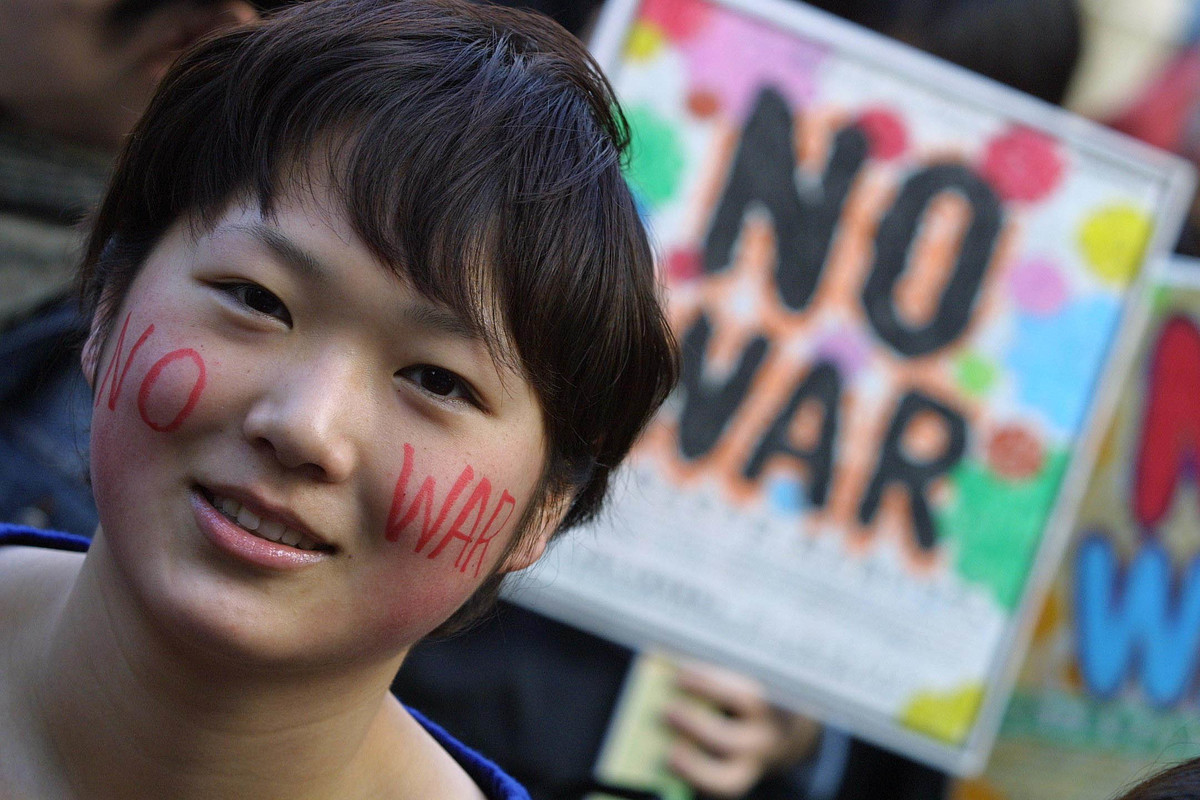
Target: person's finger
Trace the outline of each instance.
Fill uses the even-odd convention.
[[[773,748],[778,735],[773,721],[767,714],[749,717],[730,716],[705,703],[687,699],[681,699],[667,705],[664,711],[664,718],[668,726],[680,736],[717,755],[725,756],[749,757],[763,761]]]
[[[674,743],[668,755],[668,764],[676,775],[702,794],[724,800],[732,800],[744,796],[762,776],[761,770],[753,759],[739,758],[722,758],[714,755],[693,742],[681,739]]]
[[[753,678],[724,668],[698,662],[682,662],[679,666],[676,677],[676,685],[686,692],[714,703],[731,714],[749,716],[765,714],[769,708],[764,687]]]

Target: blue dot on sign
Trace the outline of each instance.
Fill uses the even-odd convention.
[[[1183,42],[1188,45],[1195,46],[1200,40],[1200,4],[1193,4],[1191,10],[1190,18],[1184,28],[1185,32]]]
[[[1081,298],[1064,306],[1058,313],[1050,316],[1017,315],[1013,343],[1004,358],[1018,389],[1018,399],[1025,408],[1040,412],[1061,435],[1073,437],[1081,430],[1090,401],[1098,371],[1108,353],[1111,338],[1120,318],[1121,306],[1117,297],[1105,293]]]
[[[806,488],[803,482],[795,478],[783,477],[771,478],[767,485],[767,494],[768,500],[773,510],[784,513],[795,514],[803,512],[808,505],[805,497]]]

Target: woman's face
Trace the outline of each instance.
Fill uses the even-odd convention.
[[[210,231],[198,235],[177,223],[153,250],[124,300],[104,343],[94,331],[84,356],[95,364],[92,470],[103,536],[118,580],[150,615],[190,642],[270,665],[316,664],[394,658],[453,613],[493,571],[519,569],[539,556],[553,519],[509,548],[545,463],[544,427],[536,398],[525,378],[500,364],[465,321],[420,295],[386,269],[360,242],[334,204],[320,200],[320,192],[297,192],[279,201],[274,215],[264,218],[255,204],[233,204]]]

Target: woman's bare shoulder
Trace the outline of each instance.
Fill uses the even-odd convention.
[[[11,636],[22,630],[26,630],[32,621],[42,618],[64,598],[75,580],[83,560],[83,554],[35,547],[17,546],[0,547],[0,646],[8,644]]]
[[[389,766],[390,784],[387,796],[401,798],[418,798],[437,797],[449,800],[487,800],[485,794],[460,765],[422,725],[393,697],[390,696],[383,716],[388,734],[384,737],[385,745],[380,752]]]
[[[38,640],[45,640],[62,601],[70,590],[83,558],[82,554],[32,547],[10,545],[0,547],[0,740],[6,744],[0,751],[0,797],[43,797],[49,794],[29,787],[44,787],[34,767],[40,760],[30,739],[27,712],[20,698],[25,696],[28,678],[37,672]]]

